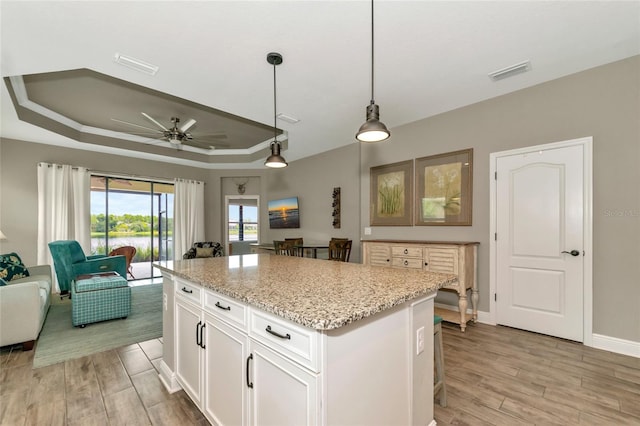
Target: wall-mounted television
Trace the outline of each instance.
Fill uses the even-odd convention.
[[[296,197],[291,197],[289,198],[268,201],[269,224],[271,229],[300,228],[298,198]]]

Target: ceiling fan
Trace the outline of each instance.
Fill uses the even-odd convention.
[[[161,129],[159,130],[150,128],[136,124],[112,118],[113,121],[123,124],[140,128],[147,130],[146,132],[126,132],[129,133],[144,136],[151,136],[153,139],[168,142],[180,149],[185,145],[208,150],[218,147],[225,147],[229,145],[216,142],[204,140],[205,138],[218,139],[225,139],[227,136],[222,132],[194,137],[189,131],[196,123],[196,119],[188,119],[182,126],[178,127],[181,118],[175,117],[171,117],[172,127],[168,128],[146,113],[142,112],[142,115]]]

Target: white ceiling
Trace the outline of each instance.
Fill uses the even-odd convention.
[[[1,37],[1,71],[3,77],[85,68],[268,125],[273,124],[273,69],[265,60],[267,52],[280,51],[285,62],[277,68],[278,112],[300,119],[296,125],[278,120],[278,127],[288,132],[288,149],[282,153],[289,162],[355,142],[355,132],[365,119],[365,108],[370,99],[370,1],[244,1],[38,2],[0,1]],[[640,1],[530,1],[375,1],[375,101],[380,106],[381,120],[393,131],[394,127],[640,53]],[[212,168],[262,168],[263,159],[247,163],[224,164],[199,162],[81,143],[19,120],[4,84],[2,84],[1,137],[142,157]],[[121,66],[113,61],[116,52],[159,66],[159,72],[153,77]],[[486,74],[524,60],[531,60],[532,71],[493,83]]]

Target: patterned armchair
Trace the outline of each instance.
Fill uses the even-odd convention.
[[[216,242],[197,242],[183,255],[183,259],[203,258],[210,257],[220,257],[224,256],[224,252],[223,248],[220,243]]]
[[[125,256],[111,256],[99,255],[85,256],[80,244],[74,240],[61,240],[48,243],[48,245],[54,262],[55,270],[61,292],[61,294],[65,294],[70,290],[72,281],[79,275],[107,272],[114,271],[126,279],[127,275],[127,266]]]

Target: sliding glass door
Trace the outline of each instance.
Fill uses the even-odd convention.
[[[146,279],[161,275],[152,265],[152,261],[172,259],[173,205],[174,196],[172,184],[132,179],[92,175],[91,180],[91,244],[92,254],[109,254],[113,249],[124,246],[132,246],[137,249],[132,264],[130,279]]]

